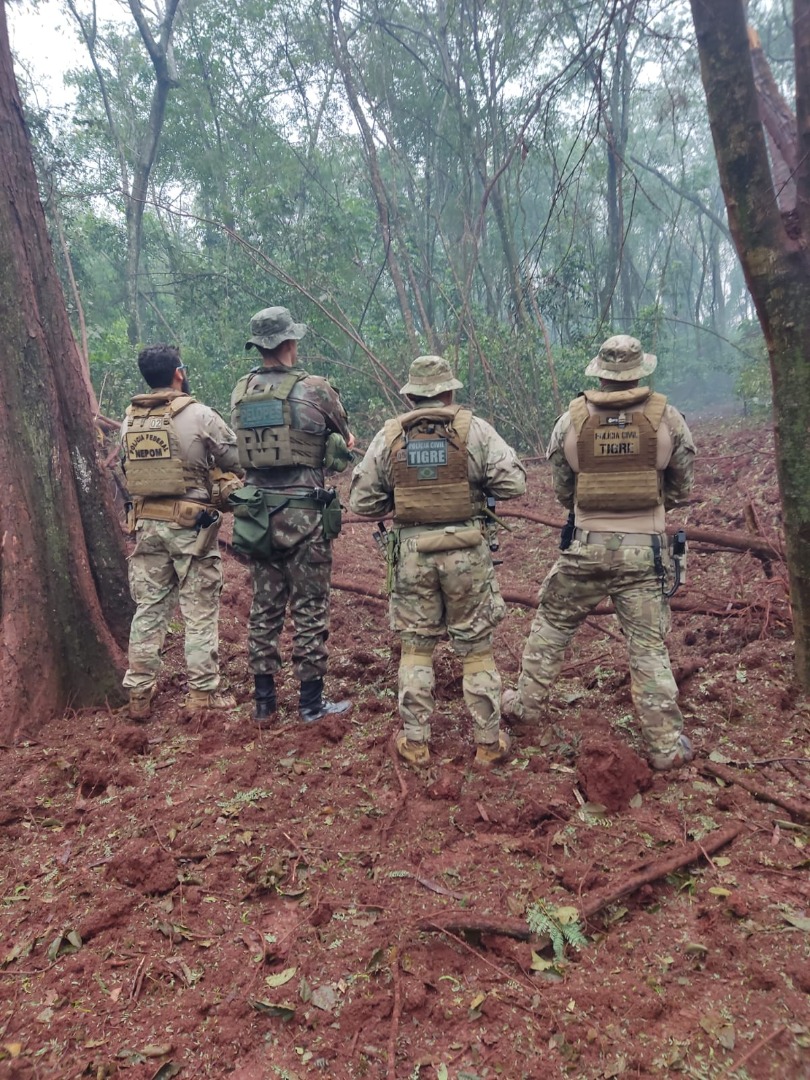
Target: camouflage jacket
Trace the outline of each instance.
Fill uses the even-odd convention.
[[[467,440],[468,462],[468,475],[471,485],[492,495],[497,499],[507,500],[522,495],[526,487],[526,472],[515,452],[498,434],[490,424],[477,417],[473,417]],[[353,470],[350,493],[350,508],[359,515],[370,517],[382,517],[394,507],[393,472],[390,449],[386,446],[384,429],[380,429],[374,437],[363,459]],[[442,402],[438,399],[420,402],[420,407],[440,407]]]
[[[577,525],[589,529],[611,531],[621,529],[630,532],[663,532],[665,527],[665,511],[676,507],[688,497],[693,486],[694,476],[695,443],[683,415],[672,405],[666,404],[658,434],[660,468],[663,474],[664,505],[651,511],[631,513],[618,511],[614,513],[596,512],[587,516],[577,510]],[[553,489],[558,500],[567,510],[575,509],[575,487],[578,468],[575,433],[569,410],[558,418],[550,438],[546,454],[551,467]],[[590,396],[598,399],[598,392],[589,392]]]
[[[183,461],[203,477],[214,464],[224,471],[241,471],[239,466],[236,435],[215,410],[195,400],[175,416],[173,423]],[[133,404],[144,406],[157,406],[180,395],[179,391],[161,389],[133,397]],[[210,491],[202,487],[191,487],[186,492],[186,498],[205,501],[210,497]],[[122,423],[120,438],[124,463],[126,459],[124,446],[130,420],[128,415]]]
[[[338,433],[348,440],[350,435],[346,413],[337,390],[325,378],[315,375],[308,375],[296,383],[288,397],[293,423],[297,429],[315,434]],[[324,469],[305,466],[290,466],[268,469],[247,469],[245,480],[248,484],[288,494],[305,494],[314,488],[324,486]],[[291,369],[286,367],[263,368],[258,366],[252,372],[256,377],[251,380],[251,390],[257,392],[269,386],[276,386],[289,375]],[[236,403],[236,391],[231,398],[232,412]]]

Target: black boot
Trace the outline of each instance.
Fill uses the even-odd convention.
[[[348,700],[333,703],[323,698],[323,677],[301,682],[299,705],[299,717],[304,721],[310,723],[315,722],[327,715],[344,713],[351,708],[352,702]]]
[[[270,719],[275,713],[277,708],[276,692],[273,674],[256,674],[254,678],[255,688],[255,701],[254,720],[261,726],[267,726]]]

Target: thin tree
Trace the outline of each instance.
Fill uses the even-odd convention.
[[[8,742],[70,706],[81,707],[116,697],[131,609],[126,580],[123,541],[112,507],[109,485],[99,462],[90,398],[79,352],[71,330],[39,196],[29,140],[12,64],[4,5],[0,3],[0,473],[5,481],[0,507],[0,740]]]
[[[810,420],[810,265],[807,249],[810,231],[810,0],[793,0],[793,26],[796,95],[795,108],[798,147],[795,156],[796,205],[794,213],[781,214],[769,154],[747,32],[745,0],[690,0],[716,157],[732,235],[768,348],[772,380],[776,461],[781,495],[796,649],[796,675],[803,688],[810,687],[810,454],[807,449]]]

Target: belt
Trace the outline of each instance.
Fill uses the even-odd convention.
[[[617,530],[613,532],[593,531],[576,527],[573,533],[573,539],[579,540],[583,543],[599,544],[613,547],[628,546],[639,546],[654,547],[657,540],[659,544],[666,544],[667,539],[665,534],[624,533]]]
[[[136,514],[139,519],[143,519],[163,521],[175,521],[177,514],[185,510],[192,512],[213,511],[214,507],[207,503],[185,499],[144,497],[140,502],[136,502]]]
[[[297,508],[304,508],[322,510],[325,504],[323,501],[318,501],[315,497],[299,496],[287,496],[280,493],[272,492],[265,489],[258,489],[262,491],[265,505],[271,508],[276,507],[280,509],[288,507]]]

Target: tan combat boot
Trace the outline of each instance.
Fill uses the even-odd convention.
[[[149,719],[151,715],[151,704],[154,693],[154,687],[151,687],[146,690],[130,690],[127,710],[130,719],[141,722]]]
[[[227,691],[214,690],[206,691],[190,689],[183,703],[183,709],[188,712],[198,712],[206,710],[228,710],[235,709],[237,704],[234,695]]]
[[[482,743],[477,746],[475,758],[476,763],[486,765],[493,765],[503,763],[509,758],[512,744],[510,736],[505,732],[500,730],[497,743],[488,744]]]
[[[429,764],[430,760],[430,753],[427,743],[409,740],[403,731],[396,736],[395,743],[397,752],[402,759],[411,764],[419,766],[424,766]]]

